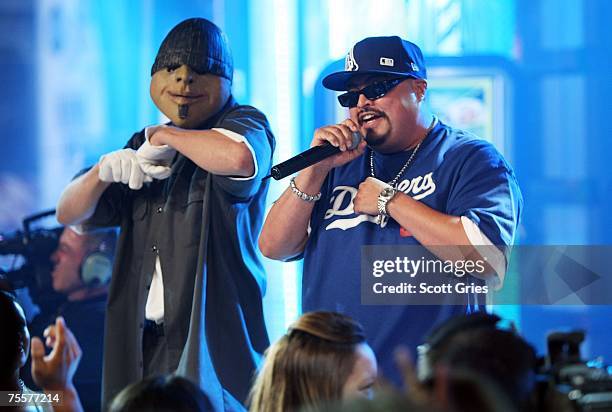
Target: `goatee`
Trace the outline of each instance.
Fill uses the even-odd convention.
[[[179,118],[184,119],[188,117],[189,106],[187,105],[178,105],[178,114]]]

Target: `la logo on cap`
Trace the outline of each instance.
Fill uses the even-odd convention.
[[[353,49],[352,47],[345,59],[345,71],[356,71],[359,69],[359,65],[357,63],[354,58]]]

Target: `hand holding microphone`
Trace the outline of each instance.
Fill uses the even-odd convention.
[[[335,167],[342,165],[351,161],[363,154],[366,144],[358,130],[358,127],[349,118],[342,123],[337,125],[326,126],[316,130],[311,144],[311,148],[282,163],[275,166],[271,169],[271,175],[274,179],[279,180],[298,171],[315,164],[320,167],[330,170]]]

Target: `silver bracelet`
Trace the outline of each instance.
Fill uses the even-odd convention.
[[[293,193],[302,200],[308,202],[314,202],[318,201],[321,197],[321,192],[320,192],[315,195],[310,195],[301,191],[296,187],[295,182],[295,178],[291,178],[290,183],[290,187]]]

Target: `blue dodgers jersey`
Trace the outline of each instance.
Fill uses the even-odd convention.
[[[418,241],[407,231],[392,219],[385,219],[381,225],[377,225],[375,216],[354,214],[352,203],[360,183],[370,176],[370,148],[363,156],[330,172],[322,188],[322,198],[317,203],[311,215],[311,231],[305,252],[302,285],[303,311],[330,310],[344,313],[360,321],[377,356],[382,372],[392,380],[400,380],[392,359],[393,350],[400,344],[406,345],[413,351],[432,327],[454,315],[478,309],[476,302],[451,302],[447,305],[431,306],[400,305],[394,306],[361,305],[360,274],[361,245],[419,245]],[[517,227],[522,205],[522,197],[513,171],[496,149],[489,143],[469,133],[438,123],[428,135],[396,186],[400,190],[436,210],[451,215],[469,217],[489,239],[507,255]],[[374,167],[375,177],[386,182],[392,181],[412,152],[385,154],[374,152]]]

